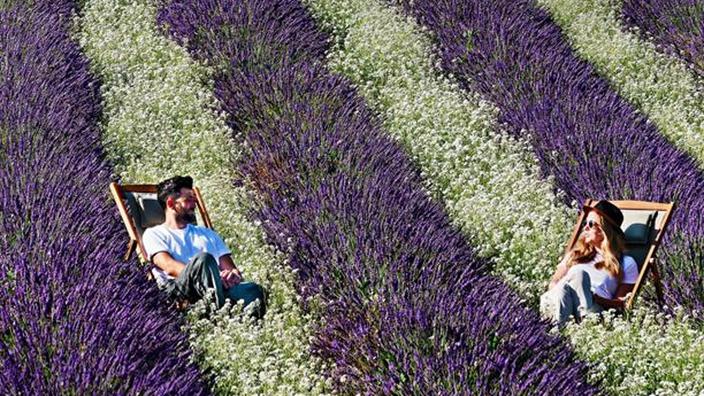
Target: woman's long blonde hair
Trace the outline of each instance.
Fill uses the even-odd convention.
[[[622,272],[620,268],[620,259],[622,254],[625,249],[625,241],[623,235],[616,230],[614,225],[605,220],[603,216],[599,216],[598,222],[604,237],[599,247],[602,253],[603,260],[595,264],[595,268],[600,269],[604,269],[617,278],[620,284],[622,277]],[[597,253],[596,247],[590,244],[585,241],[585,233],[582,232],[568,256],[567,265],[568,269],[574,265],[591,261]]]

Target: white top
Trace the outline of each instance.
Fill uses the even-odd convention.
[[[231,253],[219,235],[214,231],[206,227],[189,224],[184,229],[171,229],[165,224],[161,224],[147,229],[144,233],[143,238],[143,243],[150,262],[155,254],[161,252],[167,252],[176,260],[188,265],[193,257],[202,252],[210,253],[217,261],[222,256]],[[156,267],[151,270],[160,286],[170,279],[175,279],[159,268],[155,266]]]
[[[604,298],[613,299],[619,284],[618,279],[605,269],[599,269],[595,268],[595,264],[603,260],[602,254],[597,253],[593,260],[587,263],[577,264],[573,265],[568,272],[565,278],[569,278],[572,272],[579,270],[583,270],[590,276],[591,288],[592,292]],[[622,274],[622,284],[635,284],[639,275],[636,261],[630,256],[624,254],[620,262]]]

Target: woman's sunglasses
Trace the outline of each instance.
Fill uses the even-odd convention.
[[[581,223],[581,227],[584,228],[588,225],[590,229],[592,229],[600,227],[599,223],[593,220],[585,220]]]

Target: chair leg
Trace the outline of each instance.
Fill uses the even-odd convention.
[[[652,280],[653,280],[656,290],[658,301],[661,307],[664,303],[664,296],[662,287],[661,280],[657,264],[654,259],[650,267]]]
[[[124,261],[128,261],[135,250],[136,246],[136,241],[134,240],[129,240],[127,251],[124,257]]]

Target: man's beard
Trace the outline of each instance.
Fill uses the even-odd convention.
[[[196,220],[196,216],[194,211],[184,211],[182,212],[177,214],[177,220],[183,222],[191,224],[195,224]]]

